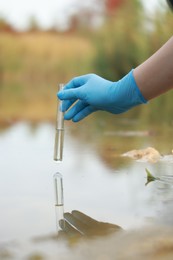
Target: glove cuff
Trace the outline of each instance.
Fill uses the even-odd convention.
[[[138,95],[141,102],[142,103],[146,103],[149,101],[145,99],[140,90],[137,84],[133,73],[134,69],[133,69],[129,72],[129,76],[131,79],[131,81],[136,90]]]

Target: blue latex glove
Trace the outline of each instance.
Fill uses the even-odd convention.
[[[64,100],[61,108],[63,112],[67,111],[64,117],[67,121],[72,119],[75,122],[77,122],[84,118],[93,112],[98,110],[102,110],[110,112],[114,114],[119,114],[124,112],[128,110],[137,105],[142,104],[147,102],[141,93],[135,81],[132,69],[127,75],[117,82],[112,82],[104,79],[94,74],[90,74],[77,77],[73,79],[66,85],[64,89],[57,94],[59,99]]]

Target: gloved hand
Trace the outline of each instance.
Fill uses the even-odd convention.
[[[78,238],[83,237],[95,237],[104,236],[123,230],[119,225],[113,224],[105,222],[100,222],[94,219],[79,211],[75,210],[74,210],[70,213],[65,213],[64,216],[64,220],[60,220],[60,225],[62,229],[58,235],[62,236],[66,234],[69,237],[74,237]]]
[[[122,113],[128,110],[137,105],[147,102],[141,93],[136,83],[133,75],[133,71],[130,71],[127,75],[120,80],[116,82],[112,82],[104,79],[94,74],[90,74],[77,77],[73,79],[66,85],[64,89],[57,94],[59,99],[64,100],[61,108],[63,112],[67,111],[64,117],[67,121],[72,119],[75,122],[77,122],[84,118],[93,112],[99,110],[104,110],[116,114]],[[69,108],[72,106],[71,110]]]

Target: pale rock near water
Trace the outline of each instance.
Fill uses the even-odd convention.
[[[150,147],[147,148],[138,150],[132,150],[127,152],[122,155],[122,156],[131,158],[136,160],[140,160],[149,162],[154,163],[158,162],[162,157],[160,153],[154,148]]]

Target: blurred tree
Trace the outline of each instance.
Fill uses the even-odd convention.
[[[81,10],[71,16],[70,19],[70,26],[69,31],[73,31],[71,32],[77,31],[81,29],[87,30],[92,28],[92,21],[94,18],[95,14],[92,10],[88,9],[84,9],[86,8],[83,9],[79,9]]]
[[[0,32],[15,32],[14,28],[2,17],[0,17]]]
[[[31,16],[29,19],[28,25],[29,23],[28,29],[29,27],[28,31],[32,32],[36,32],[40,30],[40,27],[38,22],[35,16]]]
[[[105,22],[99,33],[97,37],[95,37],[96,41],[96,54],[94,62],[95,68],[97,73],[104,77],[109,79],[116,80],[120,78],[126,74],[130,69],[135,67],[142,62],[147,55],[146,54],[147,51],[145,43],[146,43],[146,33],[143,29],[144,17],[144,13],[142,7],[139,0],[134,0],[132,1],[127,1],[123,4],[121,8],[114,9],[114,15],[106,16]]]
[[[70,21],[70,30],[73,31],[80,29],[91,29],[95,28],[97,23],[98,19],[103,18],[106,14],[106,16],[110,16],[115,13],[116,10],[122,6],[122,4],[127,0],[92,0],[92,2],[91,3],[79,1],[76,9],[76,13],[71,16]]]
[[[80,23],[79,18],[80,17],[76,14],[73,14],[70,18],[70,26],[69,31],[72,32],[76,31],[78,28]]]
[[[105,6],[104,1],[106,0],[98,0],[86,1],[82,1],[78,0],[77,3],[77,5],[75,7],[75,13],[72,14],[70,20],[70,30],[74,31],[77,30],[91,30],[97,26],[98,19],[101,17],[103,17]]]
[[[121,6],[124,2],[126,0],[105,0],[105,4],[106,12],[109,16],[110,15],[115,12],[115,10]]]

